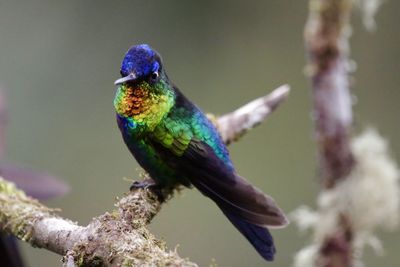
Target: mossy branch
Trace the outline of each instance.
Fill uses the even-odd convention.
[[[352,108],[348,74],[349,70],[348,41],[350,29],[349,20],[353,0],[310,0],[310,10],[308,20],[305,29],[305,40],[309,57],[309,69],[311,78],[314,107],[315,130],[319,150],[320,172],[321,181],[324,188],[333,188],[338,181],[348,176],[354,164],[353,156],[350,150],[350,143],[349,139],[352,123]]]
[[[305,30],[305,40],[308,51],[310,64],[309,68],[311,76],[314,107],[314,115],[316,128],[315,132],[319,151],[319,170],[323,190],[331,190],[340,182],[348,177],[354,166],[355,162],[350,146],[350,134],[352,123],[352,108],[348,77],[349,65],[348,53],[349,21],[352,8],[352,0],[310,0],[309,15]],[[337,223],[337,231],[326,237],[319,250],[319,256],[314,265],[324,267],[347,267],[352,265],[352,250],[353,232],[352,225],[348,218],[347,214],[338,214]]]
[[[317,199],[318,210],[314,211],[305,205],[292,212],[292,219],[297,222],[301,230],[313,228],[313,242],[298,252],[293,263],[295,267],[311,266],[316,267],[339,267],[362,266],[361,257],[364,247],[369,245],[377,251],[382,248],[380,242],[373,232],[378,228],[389,230],[395,228],[399,221],[399,185],[400,173],[397,165],[390,155],[387,142],[374,130],[370,129],[355,137],[351,136],[353,120],[349,78],[351,67],[349,56],[349,39],[351,31],[350,17],[355,0],[309,0],[309,15],[305,28],[305,40],[307,52],[309,56],[309,65],[307,69],[311,79],[314,108],[315,135],[317,143],[321,189]],[[369,14],[375,14],[378,3],[372,0],[374,8],[369,10]],[[359,4],[370,5],[369,0],[359,0]]]
[[[93,219],[87,226],[83,227],[67,219],[61,218],[57,213],[58,211],[47,207],[37,201],[27,196],[10,182],[0,178],[0,230],[11,234],[35,247],[43,248],[64,256],[64,265],[69,267],[77,266],[197,266],[196,264],[179,256],[177,252],[168,250],[165,243],[154,237],[146,227],[161,208],[162,203],[157,195],[150,190],[140,189],[132,191],[124,196],[115,204],[116,209]],[[236,140],[246,132],[266,119],[271,113],[288,95],[289,87],[285,85],[277,89],[267,96],[260,98],[233,112],[218,118],[211,116],[226,143],[230,143]]]

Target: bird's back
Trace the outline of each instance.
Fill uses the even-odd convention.
[[[204,142],[210,146],[218,157],[233,170],[233,165],[230,158],[229,153],[218,131],[211,121],[207,117],[203,111],[202,111],[182,94],[176,87],[175,92],[176,98],[174,107],[168,115],[167,118],[176,124],[181,125],[181,131],[187,135],[190,135],[192,139]]]
[[[132,134],[132,131],[127,131],[130,120],[117,115],[118,124],[123,135],[126,144],[138,162],[150,175],[153,179],[162,184],[172,185],[178,183],[189,185],[188,179],[177,166],[180,159],[187,149],[190,142],[194,139],[206,143],[212,148],[214,152],[224,163],[229,170],[234,170],[229,154],[216,128],[200,109],[192,103],[177,89],[175,89],[175,104],[171,109],[157,125],[155,128],[139,135]]]

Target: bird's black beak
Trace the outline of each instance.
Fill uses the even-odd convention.
[[[115,85],[119,85],[123,83],[133,81],[137,79],[137,77],[135,73],[130,73],[129,75],[116,80],[114,83]]]

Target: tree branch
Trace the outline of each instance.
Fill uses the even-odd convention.
[[[260,124],[262,122],[277,108],[282,101],[286,99],[291,88],[287,85],[282,85],[266,96],[258,98],[236,110],[220,117],[218,119],[215,123],[225,143],[228,144],[239,139],[242,136],[249,130]]]
[[[319,172],[322,188],[317,199],[318,210],[314,211],[304,205],[292,213],[292,218],[297,221],[300,229],[314,228],[313,243],[299,251],[295,258],[295,266],[346,267],[363,265],[360,260],[363,249],[366,245],[373,244],[377,252],[381,246],[379,239],[373,234],[376,228],[392,229],[399,223],[399,169],[390,155],[387,143],[376,131],[370,129],[354,138],[350,137],[352,126],[352,107],[349,86],[349,55],[350,18],[353,0],[309,0],[309,15],[305,30],[305,40],[309,57],[309,69],[311,78],[314,107],[315,133],[318,146]]]
[[[93,219],[88,225],[84,227],[57,215],[57,210],[50,209],[29,197],[11,183],[0,178],[0,230],[11,234],[35,247],[44,248],[64,256],[64,264],[69,267],[78,266],[196,266],[196,264],[180,257],[177,252],[167,250],[165,243],[155,238],[146,227],[161,208],[162,203],[154,192],[149,190],[139,189],[132,191],[123,197],[115,204],[116,209]],[[258,99],[233,112],[214,120],[225,142],[229,143],[237,139],[247,131],[260,123],[269,116],[274,109],[285,99],[290,88],[286,85],[277,89],[267,96]]]
[[[333,189],[339,182],[348,177],[354,166],[354,157],[351,151],[349,137],[352,124],[352,112],[348,73],[349,64],[348,53],[349,21],[352,5],[352,0],[310,0],[310,8],[309,15],[305,30],[305,39],[309,56],[314,106],[315,131],[319,152],[319,166],[321,181],[324,190]],[[351,223],[346,214],[339,214],[337,221],[337,231],[331,236],[326,236],[319,250],[319,257],[316,262],[317,266],[332,267],[343,267],[352,265],[352,244],[353,236]]]
[[[305,39],[308,50],[310,65],[314,106],[314,114],[316,129],[315,133],[319,147],[319,155],[321,176],[324,187],[329,188],[333,187],[337,181],[348,175],[353,166],[354,162],[349,143],[349,135],[352,123],[352,116],[351,97],[349,91],[348,70],[349,66],[348,51],[348,42],[349,22],[352,0],[311,0],[309,17],[305,29]]]

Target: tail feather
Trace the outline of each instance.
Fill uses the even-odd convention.
[[[273,260],[275,250],[272,237],[266,227],[283,227],[288,224],[288,220],[283,212],[271,197],[265,194],[259,189],[253,186],[245,179],[236,174],[229,159],[223,160],[217,156],[215,150],[206,143],[196,139],[192,139],[181,157],[177,160],[170,154],[165,153],[165,160],[172,166],[179,169],[191,183],[201,192],[215,202],[240,232],[245,236],[261,255],[265,260]],[[165,148],[158,146],[159,151]]]
[[[265,260],[270,261],[274,261],[274,255],[276,251],[273,240],[272,236],[267,228],[252,224],[233,214],[226,211],[222,209],[225,215],[230,221],[247,239],[253,246],[256,250]]]
[[[214,201],[230,221],[246,238],[263,258],[268,261],[273,261],[276,250],[274,245],[273,238],[266,226],[279,227],[284,227],[288,222],[285,215],[270,197],[264,194],[258,189],[250,185],[247,181],[236,175],[235,183],[230,186],[222,186],[217,179],[209,180],[192,180],[193,185],[203,193]],[[210,187],[205,181],[215,181]]]
[[[204,174],[200,179],[192,180],[191,183],[205,195],[213,200],[221,209],[229,211],[231,214],[235,214],[252,224],[263,227],[270,226],[268,227],[280,228],[284,227],[288,224],[288,220],[283,212],[271,197],[265,194],[260,190],[249,183],[242,177],[235,175],[233,180],[215,178]]]

